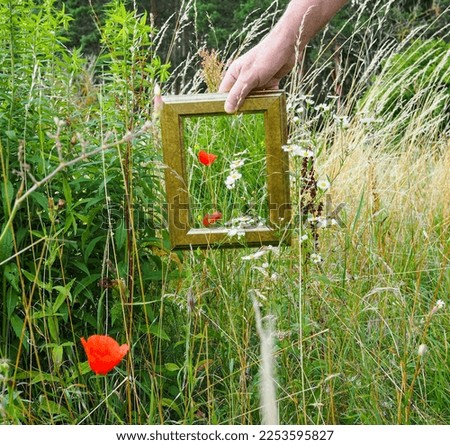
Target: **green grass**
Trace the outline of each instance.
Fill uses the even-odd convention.
[[[441,106],[446,97],[442,89],[428,87],[429,97],[410,98],[408,115],[401,113],[401,122],[378,114],[368,106],[378,91],[367,89],[364,103],[359,101],[371,75],[383,73],[382,66],[352,67],[343,61],[343,73],[355,80],[346,98],[326,96],[327,109],[310,100],[331,56],[326,48],[300,82],[294,74],[288,82],[290,140],[314,151],[314,158],[290,157],[294,212],[293,245],[259,249],[212,249],[173,253],[168,247],[165,227],[163,170],[158,122],[151,105],[154,83],[164,81],[168,70],[153,58],[150,70],[143,55],[150,47],[147,21],[115,5],[104,28],[105,50],[102,61],[87,62],[77,52],[69,53],[57,38],[65,17],[51,20],[45,14],[56,15],[49,7],[37,27],[26,1],[15,9],[12,23],[10,6],[0,5],[1,78],[0,235],[0,424],[257,424],[262,422],[261,395],[273,374],[279,422],[283,424],[449,424],[450,364],[448,346],[449,253],[450,149],[445,121],[427,121],[432,105]],[[224,213],[232,206],[262,201],[261,123],[234,118],[243,128],[236,141],[231,120],[224,120],[194,121],[185,126],[192,196],[202,210],[194,219],[199,221],[212,195]],[[106,376],[96,376],[89,368],[79,338],[105,333],[131,346],[125,360]],[[229,164],[243,148],[254,150],[242,168],[243,179],[235,193],[225,187]],[[272,363],[263,359],[261,323],[274,342]],[[219,156],[207,169],[197,163],[198,148]],[[330,188],[322,191],[317,181],[327,178]],[[399,47],[378,44],[386,54]],[[373,23],[363,27],[369,39]],[[262,320],[254,312],[258,303]],[[373,86],[384,81],[378,76]]]
[[[260,222],[264,223],[268,218],[268,207],[265,175],[266,171],[264,133],[264,118],[263,114],[223,117],[212,117],[192,118],[185,121],[184,140],[186,152],[186,163],[188,186],[192,216],[192,227],[203,227],[203,219],[205,214],[211,214],[215,211],[220,211],[222,218],[214,226],[224,225],[230,227],[234,226],[233,221],[244,216],[253,217],[252,225],[256,226]],[[217,157],[212,164],[206,166],[199,162],[198,155],[199,151],[205,151]]]

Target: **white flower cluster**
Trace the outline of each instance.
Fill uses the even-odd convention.
[[[260,227],[264,227],[266,222],[263,218],[245,215],[242,216],[231,219],[229,222],[225,223],[225,225],[231,226],[227,233],[228,236],[231,237],[237,236],[239,239],[245,235],[245,229],[249,228]]]
[[[232,170],[226,179],[225,182],[226,187],[230,190],[235,188],[236,184],[236,183],[242,176],[242,174],[236,170]]]
[[[278,256],[280,252],[280,250],[278,247],[274,247],[270,245],[268,246],[264,246],[259,249],[259,250],[252,254],[248,255],[242,257],[242,260],[246,260],[246,261],[250,260],[254,260],[266,255],[267,253],[271,252]]]
[[[331,110],[331,106],[330,105],[325,103],[321,103],[314,107],[315,110],[319,112],[327,112]]]
[[[236,182],[242,178],[242,174],[238,171],[239,168],[243,166],[245,162],[245,158],[239,158],[235,160],[233,160],[230,164],[230,173],[226,179],[225,182],[227,189],[231,190],[235,188],[236,184]]]
[[[282,147],[283,151],[290,153],[292,156],[297,157],[308,158],[312,158],[314,157],[314,153],[311,149],[307,148],[306,148],[300,144],[290,143],[292,144],[283,145]]]
[[[338,225],[337,219],[333,218],[328,218],[320,216],[318,217],[309,217],[308,220],[307,220],[310,226],[318,228],[325,228]]]
[[[276,272],[271,273],[270,269],[269,264],[268,262],[263,262],[260,267],[255,265],[251,267],[253,268],[251,269],[256,270],[261,273],[264,278],[268,279],[272,282],[278,282],[280,278],[280,274]]]
[[[342,128],[348,128],[350,125],[350,121],[348,116],[344,115],[338,115],[334,114],[334,120],[336,124]]]
[[[313,263],[318,264],[322,263],[323,261],[322,257],[318,254],[316,253],[312,253],[310,257],[310,258]]]

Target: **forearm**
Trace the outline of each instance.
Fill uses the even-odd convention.
[[[292,51],[292,49],[301,51],[308,43],[331,19],[347,2],[347,0],[291,0],[285,12],[279,21],[266,38],[282,43],[283,47]]]

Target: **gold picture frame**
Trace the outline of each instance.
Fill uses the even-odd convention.
[[[193,228],[191,223],[189,194],[187,185],[186,164],[186,149],[184,141],[183,119],[206,116],[228,116],[223,109],[227,94],[209,94],[164,96],[160,119],[162,136],[163,158],[165,166],[165,184],[167,204],[169,237],[172,249],[184,249],[218,247],[235,247],[273,245],[289,242],[288,231],[281,230],[289,224],[291,213],[289,178],[289,163],[288,154],[281,148],[287,141],[286,106],[285,92],[277,90],[248,95],[237,114],[264,114],[264,138],[267,181],[268,219],[265,225],[245,229],[239,238],[229,236],[229,230],[224,227]]]

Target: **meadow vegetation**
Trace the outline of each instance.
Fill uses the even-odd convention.
[[[96,59],[65,46],[64,36],[71,25],[70,17],[51,0],[0,1],[0,394],[0,424],[257,424],[268,417],[261,409],[271,403],[281,424],[448,424],[450,420],[449,294],[450,216],[450,55],[448,27],[431,36],[426,26],[410,30],[407,35],[382,38],[383,21],[389,16],[389,2],[384,2],[363,21],[353,20],[354,32],[336,47],[333,43],[321,46],[328,29],[314,41],[314,62],[292,73],[284,85],[288,99],[290,170],[293,219],[290,229],[292,244],[255,248],[171,251],[167,235],[159,117],[153,106],[155,85],[161,85],[164,95],[174,91],[201,93],[228,55],[227,48],[186,59],[184,66],[170,67],[158,53],[164,34],[173,31],[173,42],[181,36],[188,11],[171,31],[170,25],[155,29],[148,15],[114,0],[105,7],[105,23],[99,24],[103,50]],[[258,156],[262,126],[246,122],[238,143],[229,137],[226,150],[220,148],[230,127],[218,121],[199,126],[195,121],[188,126],[191,177],[201,196],[209,194],[212,174],[219,175],[212,192],[219,203],[261,200],[261,174],[245,174],[245,167],[259,171],[265,160]],[[89,367],[79,338],[104,333],[131,347],[124,361],[106,376],[95,375]],[[199,148],[219,156],[209,170],[195,162]],[[230,162],[241,160],[240,176],[227,188]],[[246,33],[255,37],[268,24],[259,20],[247,24]],[[361,15],[365,2],[353,2]],[[274,393],[276,400],[260,395]],[[243,212],[256,209],[242,205]]]

